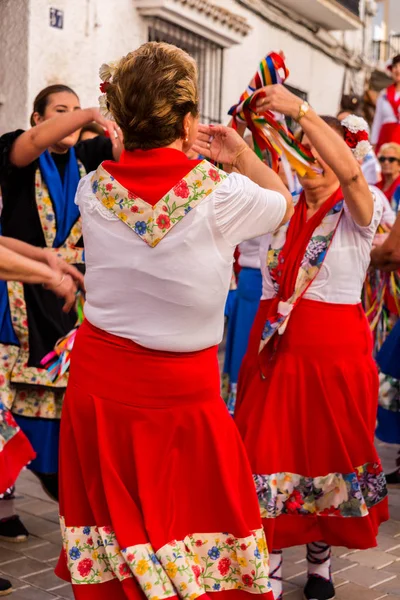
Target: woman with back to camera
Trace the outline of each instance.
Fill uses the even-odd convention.
[[[266,167],[231,128],[198,126],[197,65],[189,55],[170,44],[149,42],[120,60],[113,69],[102,68],[108,108],[123,131],[125,149],[118,164],[107,161],[81,182],[76,198],[82,214],[86,257],[86,318],[76,338],[62,420],[60,455],[60,513],[64,548],[56,572],[71,583],[77,600],[150,598],[245,597],[256,594],[272,600],[268,580],[267,554],[251,472],[237,430],[220,396],[217,348],[223,333],[225,301],[230,282],[235,246],[249,236],[271,231],[291,216],[291,197],[276,174]],[[201,155],[204,147],[215,162],[233,165],[240,173],[227,174],[203,160],[189,160],[185,154],[191,147]]]
[[[32,128],[26,131],[19,130],[0,136],[0,183],[3,199],[1,226],[4,235],[26,242],[43,249],[43,256],[50,266],[57,266],[59,255],[69,263],[83,266],[83,250],[79,209],[74,203],[74,197],[80,178],[87,172],[97,167],[103,159],[117,158],[120,150],[115,135],[119,135],[116,125],[103,118],[97,109],[81,109],[78,97],[72,89],[64,85],[55,85],[46,88],[39,93],[34,102],[34,111],[31,118]],[[19,425],[29,439],[37,455],[30,467],[40,478],[47,491],[57,499],[58,442],[60,413],[68,374],[53,382],[40,362],[53,348],[58,339],[67,334],[75,325],[77,317],[74,310],[67,314],[62,311],[62,303],[48,290],[39,285],[12,283],[0,286],[0,372],[1,380],[0,395],[2,402],[11,407]],[[81,127],[94,120],[109,130],[113,141],[101,137],[85,142],[78,142]],[[26,464],[25,458],[20,456],[21,467]]]
[[[380,198],[374,200],[357,161],[344,141],[346,131],[334,117],[319,118],[310,107],[281,86],[266,87],[257,107],[260,111],[275,110],[299,120],[304,133],[303,143],[313,153],[320,171],[314,178],[301,177],[303,189],[289,225],[264,237],[262,245],[263,294],[240,375],[235,419],[247,450],[257,488],[265,533],[271,550],[271,579],[276,599],[282,597],[282,548],[306,544],[308,578],[304,592],[306,600],[330,600],[335,596],[330,567],[331,546],[365,549],[375,546],[379,524],[388,518],[387,494],[384,475],[374,445],[379,376],[372,357],[372,338],[360,301],[362,288],[370,260],[372,242],[381,218],[382,206]],[[360,142],[354,150],[367,150],[369,143]]]

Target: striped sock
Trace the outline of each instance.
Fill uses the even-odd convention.
[[[273,550],[270,554],[270,571],[269,576],[272,589],[274,597],[274,600],[282,600],[282,592],[283,594],[282,585],[282,550]]]
[[[323,542],[315,542],[307,545],[307,556],[308,576],[314,576],[322,578],[328,581],[332,581],[331,574],[331,547]]]

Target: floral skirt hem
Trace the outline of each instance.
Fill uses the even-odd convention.
[[[263,519],[263,525],[269,549],[279,549],[301,545],[322,540],[329,545],[361,550],[372,548],[377,546],[376,538],[380,524],[389,519],[388,499],[384,498],[381,502],[370,508],[368,514],[363,517],[346,517],[312,515],[308,516],[296,515],[282,515],[275,519]]]

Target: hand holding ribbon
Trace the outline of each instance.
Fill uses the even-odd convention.
[[[268,150],[271,154],[273,167],[277,172],[278,158],[285,153],[292,167],[301,175],[307,174],[311,177],[314,172],[312,165],[314,161],[312,154],[299,143],[288,129],[285,124],[281,123],[271,109],[266,108],[260,112],[260,98],[266,94],[262,90],[267,86],[285,83],[289,73],[285,63],[283,53],[270,53],[261,62],[258,70],[240,99],[239,103],[233,106],[228,113],[232,116],[233,126],[236,130],[239,123],[246,124],[253,137],[255,153],[261,158],[264,150]],[[291,96],[295,96],[287,92]]]

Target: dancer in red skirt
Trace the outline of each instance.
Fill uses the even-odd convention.
[[[389,87],[382,91],[378,98],[371,134],[371,141],[376,147],[377,154],[382,145],[391,142],[400,143],[400,54],[395,56],[389,64],[388,69],[393,79],[393,83]]]
[[[235,247],[244,239],[274,230],[292,214],[291,197],[277,175],[260,162],[235,131],[224,127],[198,127],[197,69],[194,60],[177,47],[153,42],[144,45],[114,65],[101,67],[106,104],[123,132],[125,149],[119,163],[106,162],[81,182],[76,198],[82,214],[87,264],[85,320],[77,336],[62,419],[60,463],[60,512],[64,548],[56,571],[59,576],[72,583],[75,598],[82,600],[164,599],[178,597],[188,600],[217,593],[219,598],[248,597],[248,592],[272,600],[268,577],[268,556],[251,472],[239,434],[221,398],[216,344],[222,339],[225,302],[229,286]],[[214,161],[232,165],[240,172],[228,175],[204,160],[189,160],[185,154],[192,146],[197,153],[206,149]]]
[[[345,133],[339,121],[328,117],[323,120],[307,105],[280,86],[265,88],[265,98],[259,101],[259,110],[276,110],[299,120],[304,131],[303,143],[311,149],[321,169],[316,178],[302,178],[303,191],[289,225],[263,238],[262,246],[263,294],[239,380],[238,401],[235,418],[246,447],[255,479],[267,542],[274,553],[271,557],[271,575],[275,598],[281,598],[281,549],[307,543],[308,581],[305,590],[305,599],[328,600],[335,595],[330,573],[330,545],[361,549],[375,546],[379,524],[388,518],[385,478],[373,444],[378,394],[378,375],[372,356],[372,339],[360,302],[361,291],[368,265],[372,241],[381,217],[382,207],[380,199],[374,201],[356,160],[343,140]],[[368,150],[370,144],[362,142],[358,148]]]

